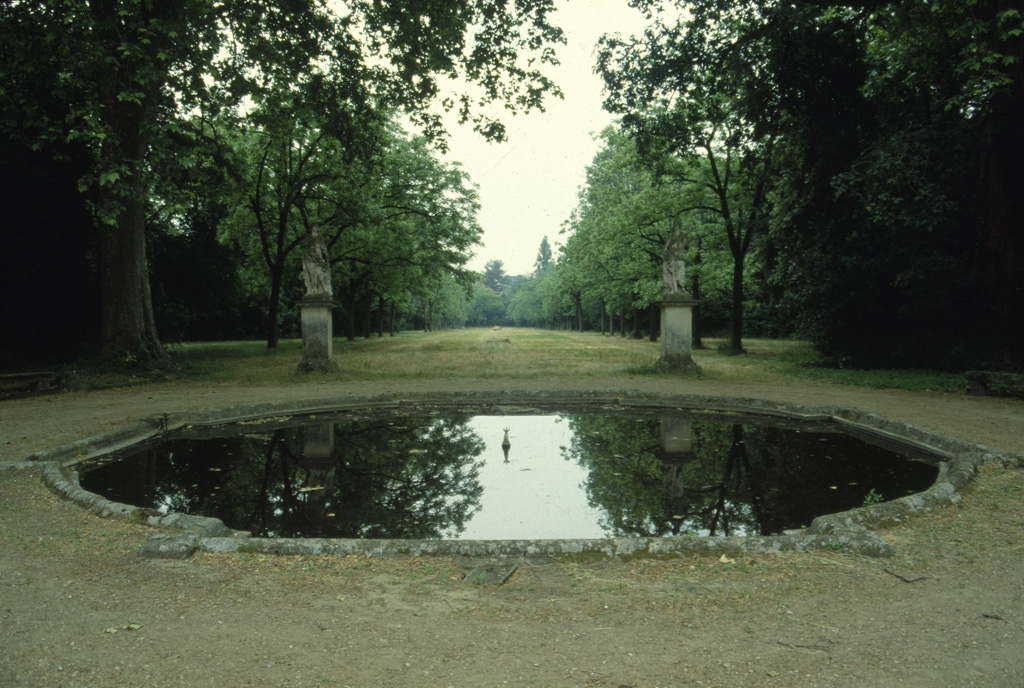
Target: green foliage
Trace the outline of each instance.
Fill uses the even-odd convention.
[[[507,311],[507,318],[516,325],[521,326],[540,327],[543,323],[540,298],[538,292],[539,279],[535,277],[529,277],[518,282],[515,289],[510,296]]]
[[[671,193],[656,189],[650,174],[640,166],[635,147],[630,140],[610,128],[600,135],[606,143],[587,170],[587,185],[581,193],[577,208],[562,230],[567,237],[553,270],[543,274],[540,311],[547,322],[568,320],[573,328],[582,329],[587,326],[603,329],[602,319],[607,315],[631,313],[635,309],[646,309],[660,297],[662,244],[673,213]]]
[[[54,166],[48,155],[0,135],[0,206],[5,207],[3,249],[0,253],[0,321],[4,323],[4,335],[0,340],[0,366],[6,371],[47,367],[82,356],[97,343],[96,321],[99,286],[95,266],[97,234],[92,226],[90,214],[76,188],[76,182],[88,160],[76,145],[63,146],[65,157],[63,165]],[[59,304],[60,317],[39,317],[43,304]]]
[[[602,38],[597,67],[609,92],[606,108],[622,116],[623,129],[634,137],[644,164],[655,171],[659,182],[667,181],[683,189],[688,199],[676,213],[705,212],[715,214],[719,229],[725,233],[732,261],[730,334],[734,351],[742,350],[745,291],[745,262],[755,241],[766,233],[771,210],[770,190],[776,163],[776,146],[781,124],[771,107],[774,94],[765,87],[761,66],[765,56],[761,41],[736,41],[737,34],[760,29],[764,18],[752,3],[693,3],[672,18],[655,16],[643,37],[629,40],[607,35]]]
[[[930,366],[961,371],[1000,348],[1006,329],[992,320],[996,276],[985,237],[985,206],[999,197],[985,191],[984,170],[977,155],[986,138],[988,104],[1007,86],[996,70],[979,70],[978,58],[991,52],[982,3],[891,2],[865,12],[772,8],[776,26],[767,70],[790,96],[779,102],[787,117],[787,168],[777,188],[779,209],[772,231],[775,259],[773,292],[784,312],[828,356],[859,367]],[[815,36],[831,36],[831,45],[819,45]]]
[[[544,236],[538,250],[538,254],[535,263],[535,274],[539,275],[548,269],[552,261],[552,251],[547,236]]]
[[[868,506],[880,503],[884,501],[884,497],[872,488],[868,492],[863,501],[863,506]]]
[[[489,287],[480,284],[474,286],[472,298],[466,320],[467,326],[484,326],[489,327],[503,324],[506,317],[506,308],[499,294]]]
[[[481,278],[483,285],[498,295],[504,300],[508,298],[509,292],[509,278],[506,274],[504,268],[503,261],[499,260],[490,260],[485,265]]]

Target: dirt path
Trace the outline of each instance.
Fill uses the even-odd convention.
[[[34,470],[0,470],[0,685],[5,686],[610,686],[1024,686],[1024,471],[986,470],[961,507],[942,510],[886,532],[897,554],[883,561],[833,553],[720,560],[712,558],[523,566],[501,589],[459,585],[464,570],[453,560],[396,561],[201,555],[182,562],[145,560],[134,554],[152,529],[91,516],[44,490]],[[537,389],[537,381],[444,380],[407,383],[339,384],[319,383],[269,387],[174,384],[102,392],[62,394],[0,403],[0,460],[9,461],[157,413],[279,400],[408,392]],[[622,389],[774,399],[812,406],[854,406],[1006,451],[1024,453],[1024,404],[1014,401],[829,386],[675,381],[661,378],[544,380],[544,389]]]

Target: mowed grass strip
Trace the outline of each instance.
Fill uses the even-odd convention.
[[[360,339],[353,342],[335,338],[333,356],[341,372],[329,378],[341,381],[385,379],[484,378],[526,378],[633,374],[641,370],[652,369],[659,355],[658,345],[647,341],[589,333],[562,332],[524,328],[506,328],[499,330],[472,328],[431,332],[403,332],[391,337]],[[177,377],[218,382],[275,383],[294,381],[301,356],[301,341],[284,339],[275,350],[268,350],[259,342],[186,343],[173,346],[172,353],[179,370]]]
[[[267,349],[263,341],[201,342],[175,344],[168,347],[176,367],[167,373],[97,370],[81,364],[64,373],[74,389],[88,389],[172,380],[184,380],[233,384],[286,384],[300,381],[365,381],[399,379],[519,379],[647,376],[665,374],[656,369],[661,346],[646,339],[576,332],[507,327],[502,329],[476,328],[428,332],[414,331],[351,341],[336,337],[333,352],[340,373],[322,376],[298,374],[297,368],[302,356],[302,345],[299,339],[282,340],[276,349]],[[745,339],[743,354],[730,355],[719,338],[705,338],[703,347],[692,352],[704,379],[767,383],[799,380],[802,384],[829,383],[922,390],[959,390],[966,386],[962,375],[922,370],[867,371],[828,367],[807,342],[793,340]]]
[[[657,346],[648,342],[602,337],[598,334],[558,332],[535,329],[506,328],[499,331],[480,328],[426,333],[405,333],[394,338],[372,339],[336,346],[335,357],[345,379],[407,378],[416,379],[460,377],[522,379],[553,377],[601,375],[626,375],[630,367],[653,364],[658,354]]]

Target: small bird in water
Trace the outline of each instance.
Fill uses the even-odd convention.
[[[509,450],[511,445],[509,437],[510,428],[504,428],[504,437],[501,445],[504,455],[505,463],[509,463]]]

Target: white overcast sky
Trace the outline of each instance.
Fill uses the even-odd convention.
[[[502,260],[507,275],[525,275],[531,273],[542,238],[547,236],[555,253],[563,238],[558,234],[577,203],[577,191],[585,181],[585,169],[599,148],[593,137],[614,120],[602,107],[602,80],[593,72],[595,44],[603,33],[640,34],[645,24],[640,13],[628,7],[626,0],[559,0],[552,21],[565,31],[567,44],[557,48],[561,65],[545,71],[562,88],[565,100],[549,99],[544,112],[502,117],[508,131],[508,142],[490,145],[468,126],[450,125],[449,160],[459,161],[479,187],[481,209],[478,219],[485,234],[469,267],[480,272],[489,260]]]

